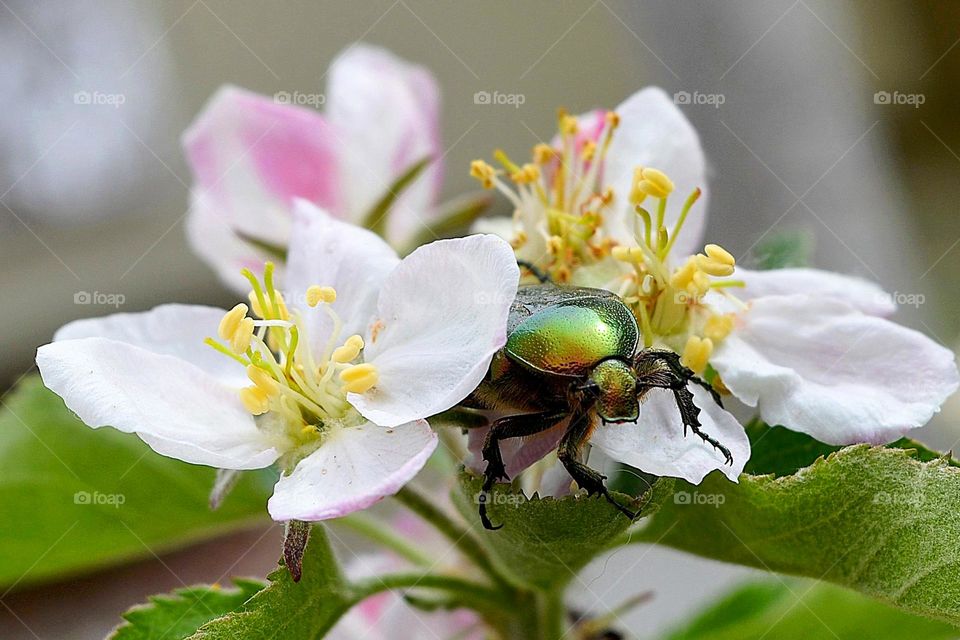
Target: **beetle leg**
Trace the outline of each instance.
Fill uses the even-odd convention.
[[[502,525],[494,526],[488,518],[486,509],[490,491],[498,479],[508,479],[500,448],[500,440],[532,435],[546,430],[554,426],[566,415],[562,412],[544,411],[545,412],[513,415],[500,418],[495,421],[487,435],[481,451],[483,460],[487,461],[481,493],[478,497],[480,517],[484,527],[489,530],[499,529]]]
[[[532,263],[524,260],[517,260],[517,265],[529,271],[541,284],[548,283],[552,283],[551,278]]]
[[[594,422],[589,412],[580,408],[571,420],[570,424],[558,447],[558,458],[570,475],[579,486],[587,491],[589,495],[600,494],[632,521],[638,516],[616,501],[607,489],[604,483],[606,477],[580,461],[583,448],[590,438],[593,432]]]
[[[722,408],[723,404],[719,393],[708,383],[697,375],[693,371],[682,364],[680,360],[681,356],[673,351],[662,349],[646,349],[637,354],[634,360],[635,366],[641,367],[646,364],[654,364],[662,361],[675,376],[686,381],[691,381],[708,391],[715,402]]]

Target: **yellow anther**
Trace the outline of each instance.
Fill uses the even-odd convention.
[[[528,238],[527,233],[521,229],[516,232],[512,239],[510,243],[515,250],[520,248],[527,242]]]
[[[703,254],[696,255],[696,265],[702,271],[711,276],[718,277],[725,277],[734,274],[734,265],[722,262]]]
[[[639,167],[634,169],[633,179],[629,199],[633,205],[638,205],[642,203],[647,196],[647,193],[640,187],[643,182],[643,169]]]
[[[239,303],[224,315],[218,327],[218,334],[221,339],[229,341],[238,330],[242,321],[246,316],[248,309],[247,304]]]
[[[614,111],[608,111],[605,115],[605,119],[610,126],[614,128],[618,127],[620,122],[620,118],[618,114]]]
[[[674,189],[674,183],[661,171],[651,168],[644,168],[641,172],[642,179],[639,184],[640,188],[649,195],[656,198],[666,198]]]
[[[578,123],[576,118],[561,110],[559,117],[559,129],[562,134],[569,135],[576,134],[578,127]]]
[[[248,294],[248,299],[250,303],[250,308],[253,314],[261,318],[265,317],[264,316],[263,311],[260,306],[256,293],[257,292],[251,291]]]
[[[611,256],[616,260],[624,262],[631,262],[630,247],[622,246],[614,246],[611,251]]]
[[[546,247],[549,253],[553,255],[559,255],[563,250],[564,242],[562,238],[554,235],[549,237],[546,243]]]
[[[493,188],[494,184],[494,179],[496,172],[493,166],[482,160],[473,160],[470,166],[470,176],[481,182],[482,186],[487,189]]]
[[[708,257],[717,262],[731,266],[735,266],[735,259],[733,255],[718,245],[714,244],[707,244],[705,247],[705,252]]]
[[[306,292],[306,301],[309,307],[315,307],[322,302],[328,304],[335,302],[337,297],[336,290],[332,287],[327,286],[311,285]]]
[[[331,357],[334,362],[341,363],[347,363],[355,359],[363,348],[364,344],[362,338],[358,335],[353,335],[341,346],[334,350]]]
[[[528,162],[510,175],[511,180],[518,184],[528,184],[534,182],[540,178],[540,170],[538,166]]]
[[[690,259],[681,267],[675,271],[671,277],[670,283],[674,288],[681,289],[686,289],[691,282],[697,270],[697,266],[694,260]]]
[[[251,387],[245,387],[240,390],[239,395],[241,401],[247,411],[253,415],[260,415],[266,413],[269,409],[269,395],[259,387],[253,386]]]
[[[546,164],[552,160],[555,156],[556,152],[553,147],[545,143],[541,143],[534,146],[533,151],[533,156],[534,162],[541,165]]]
[[[234,352],[239,354],[244,353],[249,349],[255,327],[253,319],[245,316],[241,321],[236,331],[229,340],[230,346]]]
[[[693,297],[694,295],[694,301],[698,301],[700,297],[709,290],[710,282],[706,273],[698,270],[694,272],[691,283],[686,287]]]
[[[733,328],[734,324],[733,319],[731,315],[714,315],[709,317],[704,327],[703,334],[709,339],[716,343],[721,341],[729,335]]]
[[[363,393],[375,386],[378,380],[378,373],[376,367],[372,364],[366,363],[351,366],[343,370],[339,375],[340,379],[343,383],[343,390],[350,393]]]
[[[706,368],[710,356],[713,350],[713,342],[708,338],[701,338],[697,336],[689,336],[681,357],[681,363],[692,370],[696,373],[702,373]]]
[[[274,393],[279,383],[265,370],[254,365],[249,365],[246,370],[248,377],[255,386],[268,394]]]
[[[595,154],[597,146],[594,141],[588,141],[584,143],[581,152],[581,156],[583,160],[588,161],[592,160]]]
[[[274,293],[277,306],[279,310],[279,319],[284,320],[289,320],[290,316],[289,311],[287,307],[283,296],[280,291],[275,290]]]

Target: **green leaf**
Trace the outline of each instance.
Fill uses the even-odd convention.
[[[755,582],[740,586],[701,613],[692,621],[665,635],[663,640],[759,640],[763,638],[777,639],[830,640],[860,640],[864,638],[882,638],[886,640],[946,640],[958,637],[957,628],[945,623],[915,616],[857,594],[849,590],[826,584],[795,580]]]
[[[745,428],[751,444],[751,456],[743,472],[753,475],[773,474],[779,476],[791,475],[800,469],[808,466],[820,457],[838,451],[840,447],[824,444],[808,435],[778,426],[770,426],[756,418],[747,424]]]
[[[487,193],[470,193],[445,203],[436,215],[437,220],[428,224],[410,241],[406,249],[407,254],[419,246],[433,241],[438,238],[444,238],[462,234],[468,231],[471,225],[489,206],[492,199]]]
[[[281,566],[268,577],[270,584],[254,596],[240,609],[229,613],[204,625],[192,636],[191,640],[226,640],[272,638],[282,638],[286,640],[311,640],[322,637],[336,622],[345,613],[364,596],[346,582],[334,556],[322,526],[314,526],[303,559],[301,581],[294,583],[285,567]]]
[[[757,245],[752,253],[753,262],[756,269],[763,270],[808,266],[812,240],[810,236],[802,232],[782,232],[768,237]]]
[[[37,377],[31,377],[4,398],[0,418],[0,544],[0,586],[21,586],[153,555],[169,549],[265,521],[265,504],[270,488],[270,477],[247,473],[217,512],[211,512],[207,502],[216,471],[158,456],[135,436],[106,428],[94,430],[83,425]]]
[[[756,417],[746,425],[746,431],[751,443],[751,457],[744,469],[745,473],[753,475],[773,474],[778,477],[795,474],[798,470],[810,465],[819,458],[840,450],[843,447],[824,444],[808,435],[790,430],[780,426],[769,426]],[[910,450],[915,458],[922,461],[929,461],[946,457],[942,454],[929,449],[923,444],[908,438],[902,438],[885,446],[889,448]],[[950,457],[948,462],[953,466],[960,466],[960,462]]]
[[[546,590],[553,590],[566,584],[589,562],[630,526],[631,522],[601,496],[533,497],[529,499],[508,485],[497,485],[491,495],[488,509],[491,521],[504,526],[496,531],[484,531],[479,523],[477,499],[483,481],[465,472],[460,475],[460,486],[455,498],[458,510],[477,530],[482,543],[498,561],[498,565],[519,583]],[[645,514],[653,512],[661,501],[671,494],[672,481],[661,480],[631,508]],[[614,498],[626,505],[632,504],[630,496],[614,492]]]
[[[381,197],[371,208],[364,219],[363,226],[384,237],[386,228],[387,217],[391,207],[405,189],[409,187],[420,175],[433,159],[427,156],[412,165],[388,187],[386,191]]]
[[[922,460],[916,451],[856,445],[834,453],[795,474],[783,477],[742,475],[737,485],[714,472],[699,487],[678,482],[674,500],[667,500],[635,538],[655,541],[703,556],[784,573],[817,578],[847,586],[915,613],[960,624],[960,557],[957,553],[960,534],[960,470],[943,459]]]
[[[238,609],[254,595],[266,586],[262,581],[235,579],[236,588],[224,589],[217,585],[202,585],[176,590],[172,594],[151,596],[148,604],[136,606],[122,615],[127,622],[121,626],[110,636],[110,640],[177,640],[193,634],[202,624]]]

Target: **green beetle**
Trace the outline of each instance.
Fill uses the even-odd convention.
[[[479,506],[481,520],[486,529],[496,529],[486,514],[487,496],[497,479],[508,479],[499,445],[501,440],[532,435],[570,419],[557,449],[559,459],[574,480],[590,494],[601,494],[632,520],[636,515],[614,500],[602,481],[606,478],[581,462],[581,453],[592,434],[598,418],[605,423],[635,422],[639,415],[639,400],[654,387],[673,390],[683,425],[722,453],[729,465],[733,461],[728,449],[700,429],[699,411],[687,386],[690,381],[705,386],[719,403],[719,397],[712,388],[682,364],[676,352],[657,349],[638,349],[641,335],[634,315],[616,294],[600,289],[566,287],[546,283],[521,287],[510,311],[506,345],[496,353],[482,383],[461,405],[463,409],[493,411],[503,416],[494,420],[482,447],[483,460],[487,463]]]

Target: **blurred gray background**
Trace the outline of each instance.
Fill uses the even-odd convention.
[[[522,158],[533,143],[552,134],[558,105],[575,112],[613,105],[649,83],[693,96],[683,110],[699,129],[712,170],[709,236],[741,257],[770,235],[799,230],[814,239],[816,265],[877,280],[904,300],[897,318],[953,348],[960,326],[960,299],[952,278],[960,263],[960,222],[955,203],[960,195],[960,134],[954,117],[960,107],[960,6],[941,2],[873,2],[669,0],[631,3],[608,0],[441,2],[410,0],[259,3],[251,0],[79,1],[68,3],[0,0],[0,278],[6,330],[0,380],[5,388],[30,371],[34,350],[67,320],[112,312],[113,307],[74,303],[78,292],[120,294],[127,312],[170,301],[228,304],[231,299],[208,268],[190,254],[183,229],[191,180],[179,148],[179,135],[218,86],[230,82],[265,94],[322,91],[327,65],[338,51],[358,40],[379,44],[434,70],[442,90],[447,196],[473,188],[467,164],[498,146]],[[278,535],[261,531],[79,581],[5,596],[3,638],[99,638],[117,622],[119,612],[149,594],[218,575],[246,552],[235,572],[263,575],[276,561]],[[602,611],[632,592],[653,589],[655,599],[625,619],[640,636],[663,627],[746,573],[655,548],[626,549],[590,568],[577,584],[580,607]],[[937,447],[952,447],[960,437],[952,405],[922,437]],[[474,104],[477,91],[522,94],[522,106]]]

